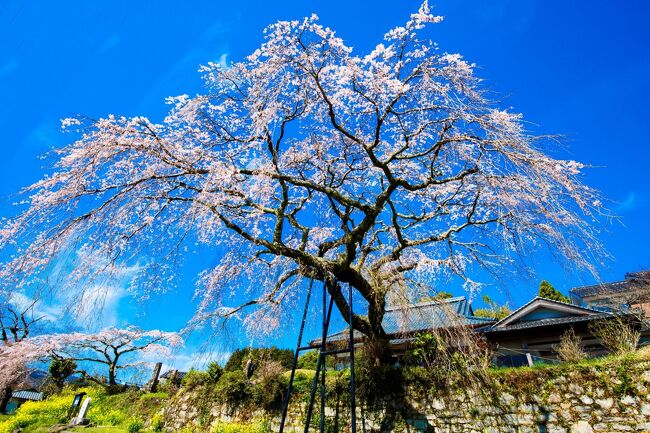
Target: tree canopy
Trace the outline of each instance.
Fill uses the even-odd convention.
[[[568,303],[570,302],[569,298],[567,297],[558,290],[554,288],[552,284],[545,280],[542,280],[539,285],[538,296],[554,300],[561,302]]]
[[[56,386],[60,389],[62,389],[65,383],[65,380],[70,376],[76,372],[77,366],[76,362],[74,360],[67,358],[53,358],[49,366],[48,372],[52,380]]]
[[[38,335],[0,346],[0,389],[13,386],[21,375],[30,371],[30,364],[54,359],[59,361],[55,363],[55,373],[59,377],[63,374],[60,367],[68,368],[70,362],[77,364],[78,372],[88,379],[110,387],[115,384],[119,370],[141,366],[148,363],[140,356],[148,354],[164,358],[170,355],[171,349],[182,344],[182,339],[178,334],[153,330],[148,331],[133,327],[121,329],[110,327],[94,334],[76,332]],[[94,365],[105,366],[105,379],[90,374],[88,367]]]
[[[282,313],[289,311],[304,289],[305,276],[322,282],[347,321],[349,307],[342,287],[350,285],[368,308],[353,315],[352,326],[377,341],[387,337],[381,324],[389,297],[413,302],[419,286],[450,275],[457,276],[469,291],[481,287],[474,273],[480,266],[499,273],[520,256],[544,246],[574,265],[589,267],[601,247],[591,226],[602,206],[597,194],[578,180],[583,164],[555,158],[544,151],[554,140],[528,133],[522,115],[501,108],[487,97],[473,66],[460,55],[442,51],[427,36],[427,28],[443,19],[431,13],[426,1],[404,25],[390,30],[371,52],[357,53],[314,15],[302,20],[278,22],[267,27],[264,43],[247,58],[226,66],[212,63],[202,68],[207,89],[203,95],[169,97],[170,113],[159,123],[144,117],[109,116],[98,119],[82,117],[63,120],[63,126],[77,136],[73,143],[56,151],[57,160],[51,173],[27,189],[26,208],[0,229],[0,246],[6,253],[0,276],[6,287],[20,287],[40,275],[47,274],[62,255],[75,251],[74,281],[115,269],[94,264],[99,256],[113,263],[147,257],[132,288],[143,297],[157,296],[172,284],[185,249],[197,244],[214,255],[214,266],[201,273],[196,294],[200,302],[193,322],[214,322],[249,311],[245,324],[254,329],[276,330]]]
[[[483,302],[488,306],[485,308],[480,308],[474,309],[474,315],[477,317],[492,318],[497,320],[501,320],[507,316],[512,312],[509,306],[506,304],[501,305],[493,300],[487,295],[484,295],[482,298]]]
[[[276,347],[272,347],[268,348],[244,348],[235,350],[231,355],[224,367],[223,370],[227,372],[242,371],[248,359],[252,360],[257,366],[270,362],[277,362],[285,369],[290,369],[293,364],[293,352],[288,349],[280,349]]]
[[[49,351],[54,358],[73,360],[77,363],[98,364],[106,367],[106,377],[102,376],[98,379],[84,370],[79,370],[86,378],[102,385],[113,386],[117,384],[117,375],[120,370],[136,367],[147,363],[141,359],[133,356],[130,359],[126,359],[128,355],[136,355],[149,354],[163,358],[169,356],[172,349],[181,345],[182,341],[181,337],[176,333],[154,330],[148,331],[132,326],[124,329],[109,327],[95,334],[73,333],[59,338],[59,347]]]

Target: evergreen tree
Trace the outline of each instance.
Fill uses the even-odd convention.
[[[570,302],[568,298],[555,288],[552,284],[545,280],[540,282],[538,294],[541,297],[561,302],[568,303]]]
[[[223,374],[224,370],[223,369],[217,362],[213,361],[208,364],[207,369],[207,373],[212,383],[217,383]]]
[[[511,311],[507,304],[501,305],[491,299],[487,294],[482,297],[483,302],[489,307],[485,308],[479,308],[474,310],[474,316],[479,317],[487,318],[491,318],[496,320],[500,320],[504,318],[509,315]]]
[[[54,384],[60,389],[62,389],[65,383],[65,380],[76,371],[77,366],[76,362],[72,359],[66,358],[54,358],[51,363],[49,367],[49,373]]]

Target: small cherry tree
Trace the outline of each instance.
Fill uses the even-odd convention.
[[[29,366],[34,363],[45,360],[51,355],[52,351],[62,349],[59,338],[53,338],[53,336],[43,335],[44,336],[33,337],[22,339],[18,341],[7,341],[0,346],[0,414],[4,411],[14,389],[27,381],[28,377],[32,370]]]
[[[73,333],[63,338],[64,344],[50,352],[53,357],[73,360],[80,366],[98,364],[105,366],[107,374],[104,381],[103,377],[98,378],[88,373],[87,369],[82,368],[78,371],[87,379],[108,387],[117,385],[117,375],[120,370],[134,368],[146,365],[147,361],[143,357],[153,356],[164,358],[170,356],[172,349],[182,345],[182,338],[176,333],[153,330],[148,331],[133,327],[121,329],[111,327],[94,334]]]
[[[25,380],[29,372],[27,364],[41,355],[32,344],[32,340],[28,339],[33,326],[45,317],[35,315],[33,310],[38,300],[34,300],[25,305],[19,305],[4,301],[0,306],[0,413],[3,412],[14,388]]]
[[[50,270],[61,254],[75,248],[85,260],[72,272],[81,275],[94,274],[93,259],[99,256],[128,261],[147,256],[135,288],[147,297],[157,296],[177,273],[174,259],[196,243],[214,255],[214,266],[201,274],[197,294],[200,300],[195,320],[212,322],[250,310],[246,324],[271,330],[299,296],[305,276],[323,282],[347,321],[349,309],[342,287],[349,284],[368,307],[352,316],[352,326],[381,344],[387,337],[381,324],[390,298],[418,299],[412,288],[447,275],[458,275],[470,291],[480,286],[473,273],[480,266],[497,273],[540,245],[572,264],[589,267],[601,248],[591,224],[602,208],[596,193],[578,180],[583,164],[551,157],[541,149],[554,141],[528,133],[520,114],[504,110],[488,99],[472,66],[459,55],[441,51],[426,35],[427,27],[443,19],[430,13],[426,1],[404,26],[393,28],[369,53],[356,53],[331,29],[320,25],[315,15],[300,21],[282,21],[268,27],[264,44],[247,58],[227,66],[212,63],[203,68],[208,93],[170,98],[170,114],[160,123],[141,117],[110,116],[95,120],[82,117],[64,120],[63,127],[79,134],[77,141],[57,151],[59,158],[52,173],[26,190],[30,194],[27,209],[0,229],[0,246],[12,253],[0,272],[3,282],[20,284]]]
[[[172,349],[182,345],[180,334],[155,330],[145,331],[132,326],[124,329],[108,328],[93,334],[75,332],[43,335],[26,338],[16,342],[12,341],[0,346],[0,389],[4,391],[3,405],[9,399],[12,389],[26,379],[35,364],[46,362],[51,359],[73,359],[79,368],[77,371],[89,379],[108,387],[117,384],[116,379],[119,370],[147,365],[146,357],[154,356],[163,358],[170,355]],[[105,381],[88,373],[88,365],[99,364],[107,368]]]

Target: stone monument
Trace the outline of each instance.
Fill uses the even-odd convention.
[[[163,363],[159,362],[155,364],[151,379],[150,380],[148,384],[148,391],[152,393],[156,392],[158,383],[159,381],[159,375],[161,370],[162,364]]]
[[[246,376],[249,381],[251,379],[256,367],[255,363],[249,358],[246,363],[244,368],[244,372]]]
[[[87,397],[82,401],[81,407],[77,416],[71,420],[71,425],[84,425],[89,423],[89,419],[86,416],[89,406],[91,402],[91,397]]]

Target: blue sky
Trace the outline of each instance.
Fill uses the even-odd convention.
[[[15,192],[42,176],[40,154],[65,143],[67,137],[59,133],[59,119],[70,115],[141,114],[160,120],[167,107],[163,102],[166,96],[202,91],[198,65],[213,61],[235,61],[252,52],[261,43],[263,27],[279,19],[297,19],[315,12],[359,53],[372,48],[389,28],[402,24],[419,5],[419,1],[259,1],[222,2],[218,1],[120,1],[110,2],[66,1],[61,2],[0,0],[0,157],[0,216],[11,216]],[[585,181],[602,192],[621,221],[603,225],[602,239],[615,260],[600,270],[604,281],[619,279],[627,272],[650,267],[650,231],[646,216],[650,208],[649,148],[650,121],[650,3],[642,1],[610,1],[438,0],[434,12],[446,18],[432,33],[443,51],[458,52],[478,65],[477,73],[505,104],[523,113],[534,131],[563,134],[565,150],[559,154],[595,166],[586,173]],[[121,282],[116,282],[109,315],[114,322],[136,321],[147,327],[178,328],[191,316],[192,273],[210,261],[194,256],[188,268],[187,287],[155,303],[143,306],[131,304]],[[560,265],[540,258],[535,279],[515,281],[492,296],[518,306],[534,294],[537,280],[545,278],[561,289],[593,282],[589,277],[565,273]],[[293,346],[294,331],[274,338],[276,344]]]

